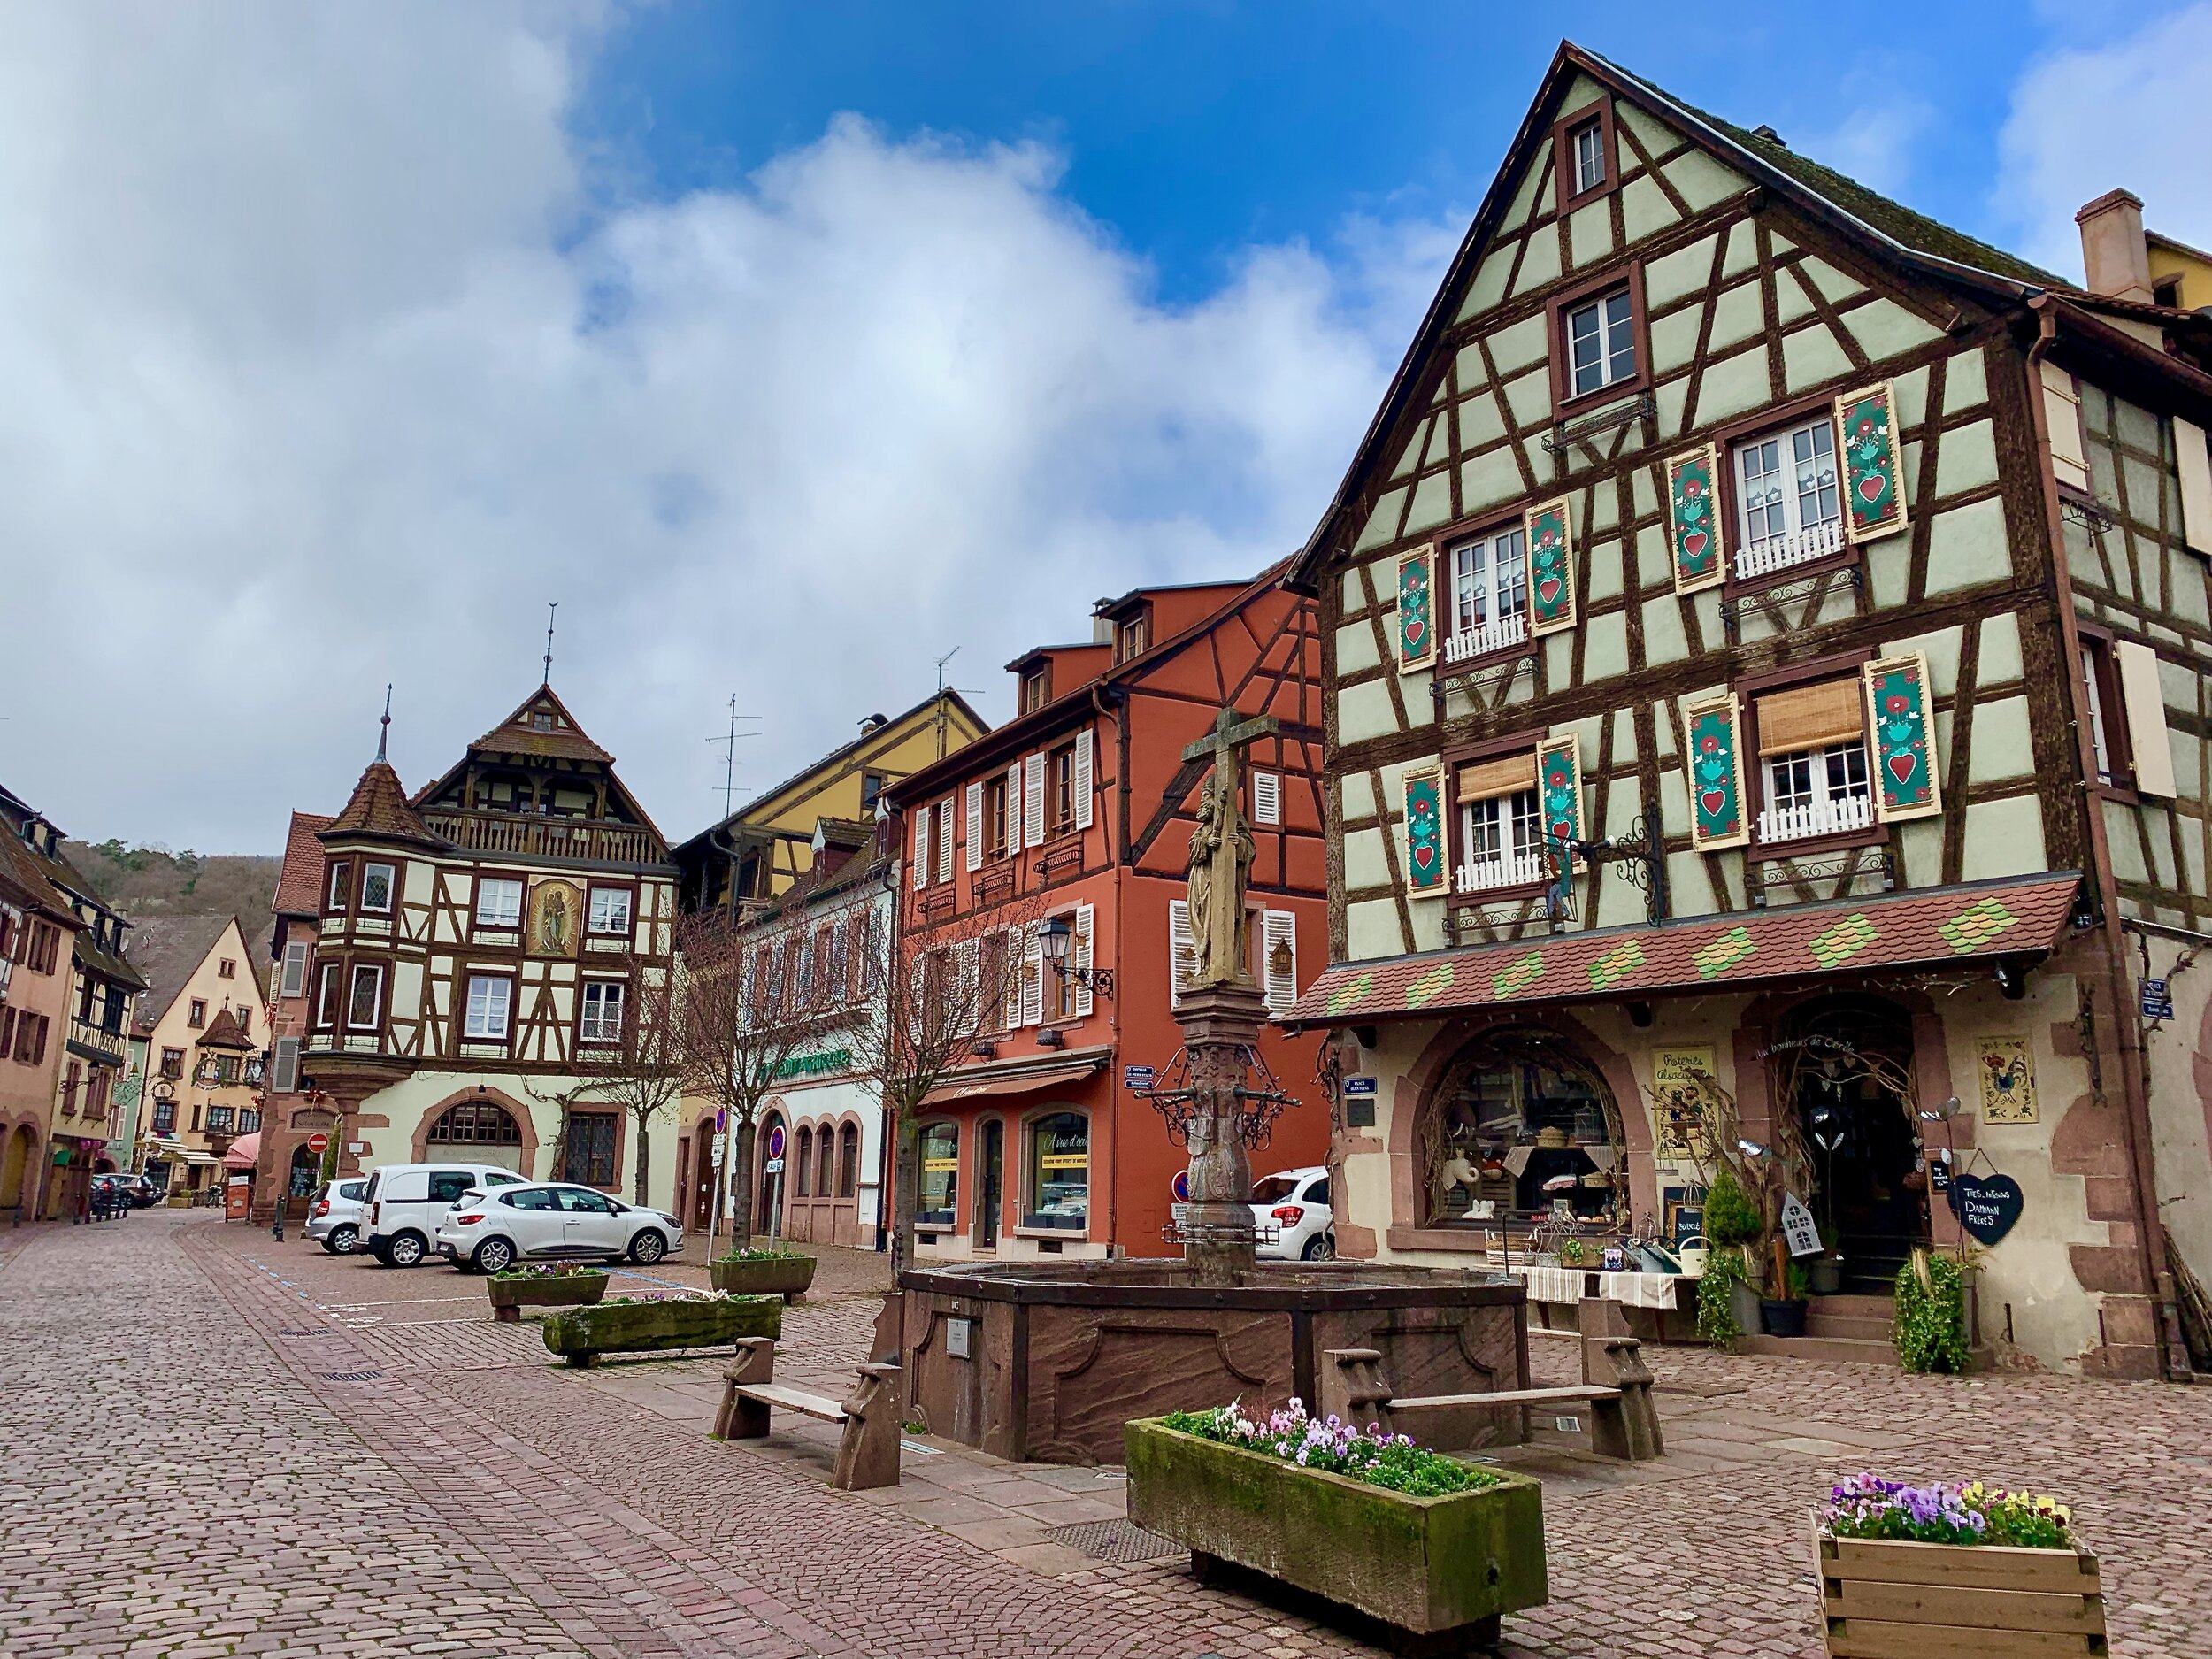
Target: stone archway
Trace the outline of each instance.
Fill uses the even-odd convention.
[[[7,1133],[4,1147],[0,1145],[0,1209],[30,1204],[33,1201],[34,1173],[35,1170],[36,1135],[27,1125],[19,1125]]]
[[[411,1140],[411,1161],[420,1163],[436,1156],[511,1168],[526,1179],[532,1179],[540,1144],[529,1108],[499,1089],[479,1086],[450,1094],[423,1111]],[[511,1140],[492,1114],[503,1115],[512,1132]]]

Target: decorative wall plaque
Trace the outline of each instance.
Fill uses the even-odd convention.
[[[1981,1094],[1980,1119],[1993,1124],[2034,1124],[2039,1121],[2032,1052],[2027,1037],[2021,1035],[1995,1035],[1980,1038],[1978,1046],[1978,1066]]]

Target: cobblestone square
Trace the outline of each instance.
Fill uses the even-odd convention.
[[[898,1489],[856,1495],[826,1487],[833,1433],[811,1423],[744,1447],[708,1440],[718,1363],[691,1358],[567,1371],[549,1364],[535,1325],[493,1325],[480,1282],[438,1268],[396,1272],[188,1212],[152,1211],[109,1225],[26,1227],[0,1240],[0,1652],[13,1659],[269,1655],[916,1656],[1109,1655],[1288,1659],[1374,1652],[1291,1609],[1196,1587],[1179,1552],[1113,1561],[1095,1553],[1123,1512],[1117,1471],[1010,1466],[943,1444],[910,1448]],[[1509,1655],[1815,1655],[1809,1511],[1829,1479],[1867,1467],[1912,1478],[1978,1475],[2063,1494],[2104,1565],[2115,1653],[2136,1659],[2196,1659],[2212,1649],[2212,1394],[2184,1387],[2002,1375],[1952,1379],[1672,1349],[1655,1355],[1671,1455],[1629,1471],[1544,1445],[1515,1460],[1545,1477],[1553,1602],[1506,1623]],[[793,1379],[832,1386],[864,1353],[881,1260],[829,1251],[813,1296],[789,1310],[785,1351]],[[704,1281],[695,1259],[638,1276],[670,1286]]]

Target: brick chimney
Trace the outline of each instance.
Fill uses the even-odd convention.
[[[2124,189],[2115,189],[2085,204],[2075,216],[2080,229],[2087,290],[2100,295],[2146,303],[2153,302],[2140,198]]]

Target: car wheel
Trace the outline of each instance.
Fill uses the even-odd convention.
[[[487,1274],[496,1274],[514,1264],[515,1248],[508,1240],[495,1237],[485,1240],[477,1247],[471,1258],[470,1264],[475,1271]]]
[[[645,1228],[632,1240],[628,1253],[629,1259],[637,1264],[650,1265],[658,1262],[665,1256],[667,1249],[666,1239],[660,1232]]]
[[[343,1225],[333,1230],[324,1241],[324,1248],[331,1254],[341,1256],[356,1254],[360,1248],[358,1228],[351,1225]]]
[[[1317,1233],[1308,1240],[1302,1250],[1302,1259],[1311,1262],[1325,1261],[1333,1259],[1334,1252],[1333,1240],[1326,1232]]]
[[[421,1263],[426,1253],[425,1242],[419,1235],[411,1232],[398,1234],[386,1246],[383,1257],[388,1265],[403,1268],[411,1268]]]

